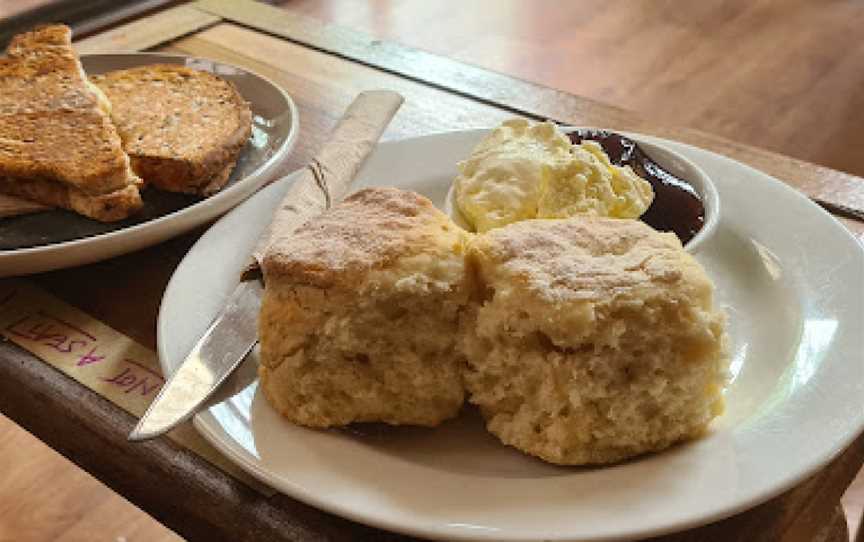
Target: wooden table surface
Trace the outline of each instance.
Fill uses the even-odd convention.
[[[864,179],[689,129],[654,124],[633,113],[356,33],[246,0],[233,2],[214,0],[181,5],[78,42],[79,52],[158,50],[200,56],[240,65],[264,75],[288,90],[300,108],[301,132],[295,151],[284,166],[285,173],[306,164],[355,94],[375,87],[397,90],[407,99],[384,138],[411,136],[449,129],[489,126],[513,115],[638,131],[683,141],[725,154],[774,175],[839,213],[846,205],[864,209]],[[137,445],[125,440],[136,420],[104,399],[13,344],[0,341],[0,411],[189,540],[399,540],[408,539],[337,518],[282,495],[266,497],[165,438]],[[32,280],[52,293],[151,348],[155,346],[155,320],[162,293],[175,267],[203,228],[157,246],[97,264],[33,276]],[[864,437],[860,437],[823,470],[793,489],[746,512],[707,526],[658,539],[666,541],[797,541],[849,539],[838,500],[864,462]],[[864,240],[864,222],[840,217],[859,240]]]

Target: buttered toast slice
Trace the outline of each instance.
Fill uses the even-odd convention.
[[[131,170],[128,156],[123,152],[121,140],[109,117],[106,105],[89,85],[80,63],[71,46],[71,30],[63,25],[50,25],[16,36],[9,45],[6,58],[0,60],[0,192],[33,200],[44,204],[63,207],[100,221],[113,221],[128,217],[143,205],[137,189],[141,181]]]
[[[149,184],[166,191],[205,195],[213,194],[225,185],[240,153],[251,133],[251,110],[232,84],[210,73],[175,65],[151,65],[110,72],[91,79],[106,94],[112,105],[112,118],[120,133],[125,149],[132,161],[133,169]]]

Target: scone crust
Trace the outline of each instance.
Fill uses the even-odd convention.
[[[361,189],[347,198],[335,208],[309,221],[293,232],[285,232],[272,241],[265,255],[262,266],[266,281],[271,278],[288,277],[294,282],[324,288],[357,284],[370,270],[383,267],[396,258],[418,253],[436,246],[440,235],[457,231],[458,227],[426,198],[415,193],[387,187]]]
[[[692,257],[682,250],[681,243],[673,233],[659,233],[639,220],[581,217],[567,220],[545,219],[527,220],[491,231],[477,238],[472,245],[472,252],[497,267],[496,274],[513,280],[514,288],[520,288],[544,301],[556,302],[603,299],[613,293],[622,293],[657,283],[683,287],[712,288],[710,281]]]

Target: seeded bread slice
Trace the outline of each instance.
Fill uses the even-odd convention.
[[[145,181],[162,190],[203,195],[210,195],[220,190],[226,183],[241,151],[251,133],[251,112],[248,105],[232,84],[210,73],[174,65],[150,65],[112,72],[91,78],[93,82],[105,93],[112,105],[112,118],[120,133],[124,148],[131,158],[133,168]]]
[[[7,57],[0,60],[0,192],[27,198],[50,205],[58,205],[102,221],[120,220],[137,211],[142,204],[138,189],[140,181],[130,168],[129,159],[122,149],[121,140],[97,94],[91,89],[80,63],[71,46],[71,30],[62,24],[42,27],[14,37],[7,50]],[[109,206],[104,205],[105,197],[113,203]]]

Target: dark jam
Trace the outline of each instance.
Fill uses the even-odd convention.
[[[689,183],[661,167],[655,162],[632,140],[619,134],[601,130],[579,129],[568,134],[571,141],[576,145],[586,139],[596,141],[600,144],[612,163],[620,166],[629,165],[636,174],[650,182],[653,188],[655,196],[651,205],[640,219],[657,230],[674,232],[685,245],[702,228],[704,221],[704,206],[700,197]]]

